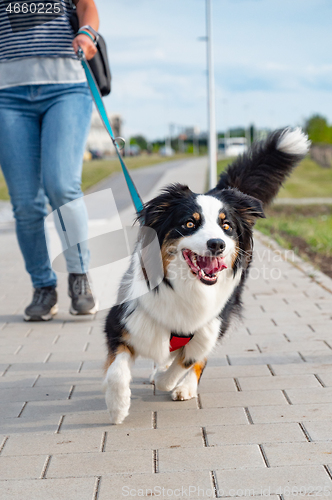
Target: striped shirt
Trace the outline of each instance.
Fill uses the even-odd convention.
[[[74,33],[70,24],[69,18],[73,10],[72,5],[70,0],[45,0],[45,2],[26,0],[17,0],[13,2],[6,0],[0,0],[0,61],[7,61],[18,59],[34,57],[69,58],[76,59],[75,53],[72,47],[72,41],[74,37]],[[14,5],[18,6],[15,14],[14,9]],[[40,12],[34,12],[35,8]],[[47,9],[51,13],[46,13]]]

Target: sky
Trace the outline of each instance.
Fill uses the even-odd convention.
[[[279,127],[303,125],[307,117],[319,112],[332,123],[332,0],[212,0],[212,18],[216,99],[216,121],[218,130],[239,126],[247,126],[251,123],[260,128],[274,129]],[[112,93],[104,100],[108,112],[121,114],[123,121],[123,136],[128,137],[140,133],[150,140],[166,137],[171,123],[176,131],[184,127],[196,126],[202,131],[207,129],[206,43],[198,39],[205,36],[205,0],[95,0],[100,16],[100,32],[106,40],[112,74]]]

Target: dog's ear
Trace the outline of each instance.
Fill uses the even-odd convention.
[[[170,217],[173,212],[173,209],[184,199],[188,198],[193,194],[188,186],[177,183],[169,186],[163,189],[162,193],[145,204],[142,212],[138,215],[137,219],[142,222],[146,226],[157,228],[163,220],[163,222]]]
[[[251,226],[253,226],[258,218],[265,218],[262,202],[256,198],[245,194],[240,191],[236,189],[226,189],[221,191],[220,191],[218,198],[227,203],[231,208],[235,210],[240,217],[248,224]]]

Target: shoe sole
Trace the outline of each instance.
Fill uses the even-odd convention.
[[[24,314],[24,321],[48,321],[52,320],[54,316],[58,313],[58,305],[56,304],[49,310],[51,311],[47,314],[42,316],[31,316]]]
[[[69,310],[70,314],[75,316],[80,315],[93,315],[97,313],[98,311],[98,302],[96,302],[94,307],[91,309],[85,312],[80,312],[75,310],[72,305],[71,305]]]

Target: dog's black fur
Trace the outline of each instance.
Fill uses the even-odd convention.
[[[205,194],[213,194],[218,196],[221,190],[232,188],[236,188],[243,193],[247,194],[261,200],[264,206],[268,205],[275,197],[286,178],[289,176],[297,164],[303,157],[303,155],[289,154],[281,151],[277,149],[277,145],[285,129],[280,129],[269,135],[267,139],[253,144],[249,152],[238,157],[220,176],[217,186]]]

